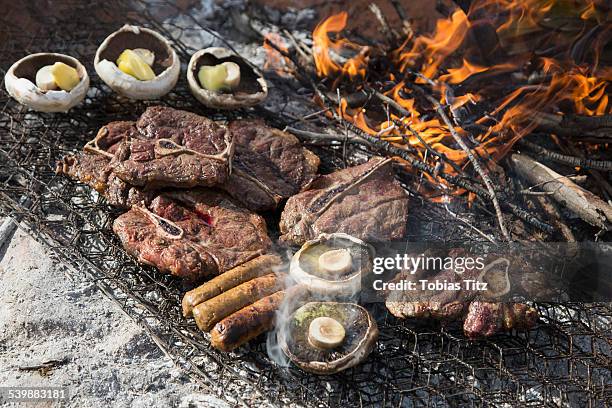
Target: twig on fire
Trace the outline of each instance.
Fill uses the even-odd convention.
[[[568,115],[562,115],[539,112],[534,115],[534,119],[538,124],[539,130],[565,137],[571,137],[578,141],[588,141],[592,143],[611,143],[610,133],[612,130],[612,115],[590,116]]]
[[[463,175],[464,173],[462,169],[454,162],[450,160],[442,153],[438,152],[432,147],[421,137],[419,133],[410,126],[402,121],[394,121],[392,122],[397,126],[408,130],[411,134],[417,138],[427,151],[444,162],[450,165],[458,174]],[[374,90],[373,95],[383,102],[388,104],[391,106],[405,118],[411,116],[410,112],[404,108],[395,101],[382,93]]]
[[[500,229],[507,241],[511,240],[510,236],[506,228],[501,210],[496,193],[493,187],[493,183],[487,174],[483,170],[478,160],[474,155],[472,151],[465,143],[456,131],[452,122],[445,112],[439,101],[419,88],[415,87],[414,89],[418,89],[433,106],[448,128],[450,133],[459,146],[465,151],[476,172],[479,174],[491,196],[491,198],[497,216]]]

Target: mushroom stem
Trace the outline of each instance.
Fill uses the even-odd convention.
[[[340,345],[344,340],[346,333],[344,328],[341,323],[334,319],[329,317],[316,317],[311,323],[309,327],[308,340],[313,347],[324,350],[332,349]]]

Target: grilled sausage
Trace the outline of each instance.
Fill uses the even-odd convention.
[[[244,308],[228,316],[216,324],[210,333],[212,346],[222,351],[229,352],[261,334],[269,330],[273,327],[277,309],[280,307],[285,295],[285,291],[279,291],[271,295],[267,296]]]
[[[183,315],[190,318],[194,307],[227,291],[235,287],[256,277],[272,272],[272,268],[281,264],[282,262],[281,258],[275,255],[262,255],[232,269],[212,279],[206,283],[186,293],[182,301]]]
[[[296,285],[263,298],[252,304],[230,315],[217,323],[211,331],[211,344],[219,350],[229,352],[239,347],[252,339],[269,330],[275,325],[276,312],[280,307],[285,298],[291,299],[293,307],[298,307],[306,301],[305,295],[307,291],[305,287],[300,285]]]
[[[215,297],[200,304],[193,309],[193,313],[197,326],[203,331],[209,331],[218,321],[264,297],[276,292],[280,289],[284,279],[272,273],[251,280],[241,284]]]

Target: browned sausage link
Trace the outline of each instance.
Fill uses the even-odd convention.
[[[273,327],[277,309],[280,307],[285,295],[285,291],[280,291],[263,298],[248,306],[228,316],[216,324],[210,333],[212,346],[223,351],[229,352],[261,334],[269,330]]]
[[[281,258],[275,255],[262,255],[232,269],[212,279],[208,282],[186,293],[182,301],[183,315],[190,318],[194,307],[237,286],[254,278],[272,272],[272,268],[281,264],[282,262]]]
[[[193,309],[193,314],[198,327],[203,331],[208,331],[219,321],[238,310],[254,302],[279,290],[283,282],[284,278],[278,277],[274,273],[258,277],[237,286],[209,300],[200,304]]]

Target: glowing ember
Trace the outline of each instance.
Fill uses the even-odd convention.
[[[263,47],[266,52],[266,61],[264,67],[267,70],[273,70],[280,76],[286,77],[291,76],[292,71],[288,67],[287,61],[277,49],[287,52],[287,48],[282,39],[278,34],[273,32],[266,35]],[[271,44],[275,45],[276,50]]]

